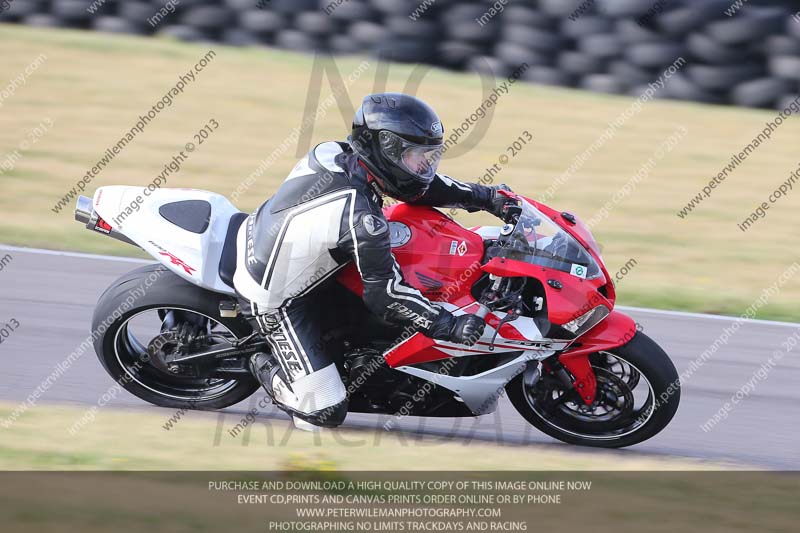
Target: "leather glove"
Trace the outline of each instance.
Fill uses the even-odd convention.
[[[469,346],[475,345],[482,335],[486,326],[485,320],[473,314],[467,314],[454,317],[448,341]]]
[[[499,185],[490,187],[491,191],[490,202],[490,207],[488,211],[500,219],[504,220],[504,210],[507,205],[519,205],[518,201],[514,198],[511,198],[503,194],[498,192],[500,190],[514,193],[511,188],[504,184]]]
[[[428,334],[432,338],[471,346],[475,344],[483,334],[485,327],[485,321],[476,315],[472,314],[461,315],[457,317],[446,311],[442,310]]]

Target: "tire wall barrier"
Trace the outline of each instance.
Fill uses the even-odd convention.
[[[306,52],[322,51],[337,54],[368,54],[392,61],[434,64],[447,69],[490,72],[498,77],[507,76],[524,62],[528,65],[521,77],[533,83],[573,87],[608,93],[639,95],[679,58],[686,60],[657,93],[660,97],[740,106],[784,109],[800,95],[800,2],[747,0],[252,0],[0,0],[0,22],[50,27],[82,28],[114,33],[167,36],[187,41],[213,41],[239,46],[268,46]]]

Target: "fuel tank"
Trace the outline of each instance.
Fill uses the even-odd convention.
[[[408,284],[418,289],[431,301],[445,301],[458,307],[474,302],[470,295],[471,287],[482,274],[480,267],[484,252],[483,237],[465,228],[441,212],[431,207],[400,203],[384,208],[384,213],[389,223],[390,239],[392,251]],[[362,290],[360,278],[353,265],[345,269],[339,277],[339,281],[352,290],[360,294]]]

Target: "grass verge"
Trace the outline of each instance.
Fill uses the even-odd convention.
[[[227,415],[223,418],[209,413],[187,412],[167,431],[164,426],[176,411],[154,408],[146,411],[103,409],[97,410],[96,417],[71,434],[70,430],[86,413],[86,409],[60,406],[38,406],[23,414],[10,429],[1,429],[3,438],[0,444],[0,470],[365,470],[386,470],[402,464],[408,470],[666,470],[701,470],[725,467],[698,461],[653,457],[630,452],[587,451],[561,446],[509,446],[434,437],[422,437],[382,431],[334,430],[310,433],[297,430],[286,420],[259,419],[249,431],[232,438],[228,432],[241,420],[241,415]],[[0,419],[7,417],[16,405],[0,404]]]
[[[617,532],[621,521],[629,528],[668,533],[675,530],[718,532],[765,530],[790,531],[798,518],[795,500],[798,476],[764,472],[698,471],[722,466],[685,460],[649,457],[631,452],[614,453],[547,446],[507,446],[405,437],[390,433],[381,436],[379,443],[354,447],[342,443],[374,439],[373,432],[346,430],[310,434],[286,429],[289,422],[270,420],[268,426],[258,426],[248,446],[235,439],[222,439],[219,446],[213,445],[220,429],[213,414],[192,412],[166,432],[162,426],[173,412],[165,409],[133,410],[100,409],[95,420],[71,436],[67,430],[86,412],[82,408],[40,405],[24,414],[13,428],[0,430],[0,505],[4,532],[154,532],[275,531],[274,521],[299,522],[302,530],[353,531],[359,528],[339,527],[347,519],[330,520],[329,526],[313,526],[323,520],[299,518],[296,508],[361,508],[365,505],[308,505],[298,502],[241,501],[239,495],[283,493],[275,490],[223,490],[211,487],[211,481],[329,481],[447,479],[553,481],[589,480],[591,487],[585,491],[531,491],[542,494],[563,493],[557,503],[481,507],[502,508],[502,520],[549,528],[591,523],[593,531]],[[393,490],[347,490],[319,494],[402,494]],[[284,436],[280,444],[265,445],[264,435]],[[428,530],[420,527],[383,527],[382,531]],[[0,416],[6,417],[14,406],[0,403]],[[305,499],[314,489],[291,492]],[[372,519],[374,531],[377,523],[398,523]]]

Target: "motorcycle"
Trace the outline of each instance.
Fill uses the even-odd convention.
[[[665,428],[677,411],[681,392],[677,371],[665,352],[639,329],[633,320],[615,309],[616,291],[590,230],[575,214],[557,211],[530,198],[514,195],[519,205],[506,208],[503,225],[466,228],[436,208],[399,203],[383,208],[389,227],[392,250],[406,280],[432,301],[456,314],[476,313],[488,323],[483,335],[472,347],[434,339],[390,325],[368,311],[361,301],[362,282],[352,262],[336,272],[330,289],[335,296],[337,321],[320,341],[342,356],[335,360],[348,394],[350,412],[437,417],[472,417],[494,412],[503,394],[529,423],[551,437],[572,444],[612,448],[628,446],[647,440]],[[122,186],[108,186],[78,200],[74,216],[85,228],[140,247],[159,261],[123,275],[101,295],[93,317],[94,347],[106,371],[129,392],[157,406],[196,409],[221,409],[246,399],[260,388],[246,364],[252,353],[270,351],[266,342],[239,310],[232,279],[236,264],[238,230],[247,217],[220,194],[192,189],[145,189]]]

